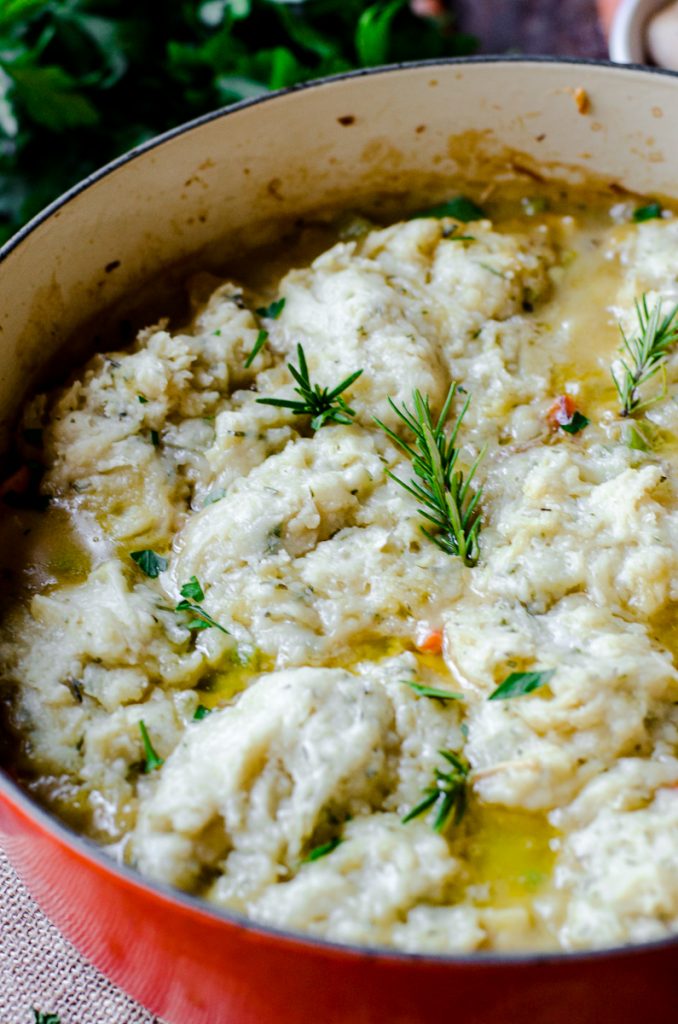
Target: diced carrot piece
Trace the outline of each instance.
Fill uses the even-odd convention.
[[[14,472],[13,474],[0,484],[0,497],[10,493],[26,493],[30,484],[30,472],[27,466],[24,465]]]
[[[417,634],[416,645],[417,649],[423,653],[438,655],[442,654],[443,646],[443,631],[439,629],[435,630],[427,629]]]
[[[563,395],[558,397],[548,411],[547,416],[547,421],[553,430],[562,425],[570,423],[576,411],[576,404],[574,399],[569,395]]]

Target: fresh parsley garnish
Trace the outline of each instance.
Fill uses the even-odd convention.
[[[464,700],[464,696],[458,693],[423,685],[410,680],[403,680],[403,683],[413,690],[417,695],[434,699],[443,700]]]
[[[326,856],[335,850],[343,841],[341,837],[337,837],[323,844],[314,847],[302,861],[302,863],[314,862]]]
[[[410,219],[429,218],[443,218],[448,217],[453,218],[463,223],[466,223],[487,218],[485,211],[472,200],[465,196],[460,195],[449,200],[415,213]]]
[[[576,410],[569,421],[558,424],[559,428],[569,434],[573,435],[584,429],[590,422],[588,418],[578,411]]]
[[[157,7],[163,16],[152,19],[149,4],[98,0],[6,0],[0,6],[0,66],[2,70],[2,192],[0,196],[0,242],[5,240],[40,209],[73,184],[139,142],[230,102],[372,63],[444,57],[473,51],[476,41],[457,32],[452,11],[432,4],[430,16],[417,16],[407,3],[326,1],[318,3],[272,3],[268,0],[208,0],[198,3],[171,2]],[[60,160],[44,159],[57,147]]]
[[[362,369],[353,373],[332,390],[311,383],[307,364],[302,346],[298,344],[297,349],[299,368],[289,362],[288,367],[298,386],[294,390],[301,398],[297,400],[274,398],[257,398],[258,403],[277,407],[288,408],[298,415],[311,415],[311,428],[315,431],[328,423],[350,424],[355,414],[341,396],[362,374]]]
[[[415,435],[416,448],[407,443],[381,421],[375,418],[377,424],[411,459],[415,477],[407,483],[387,470],[387,475],[412,495],[423,506],[418,512],[437,529],[433,532],[421,526],[423,533],[447,554],[459,556],[467,566],[475,565],[479,556],[478,534],[480,529],[478,506],[482,493],[482,488],[472,491],[471,486],[479,464],[484,454],[484,448],[477,456],[466,476],[457,467],[459,449],[455,447],[458,433],[471,399],[468,395],[448,436],[445,425],[457,387],[456,382],[452,382],[438,419],[433,422],[429,399],[417,390],[413,392],[414,413],[404,404],[401,410],[389,397],[389,403],[396,414]]]
[[[662,207],[660,203],[656,201],[653,201],[643,206],[636,208],[633,214],[633,221],[638,223],[653,219],[661,218],[662,214]]]
[[[60,1017],[58,1014],[50,1012],[42,1012],[32,1007],[32,1011],[34,1015],[34,1024],[60,1024]]]
[[[203,630],[209,628],[215,628],[228,635],[228,631],[213,619],[200,605],[205,596],[199,581],[194,576],[179,589],[183,600],[176,605],[175,612],[190,612],[192,617],[186,624],[186,628],[194,630]]]
[[[153,579],[157,578],[160,573],[166,571],[168,564],[168,560],[149,549],[144,549],[130,553],[131,558],[148,577]]]
[[[255,343],[244,364],[244,368],[249,368],[256,357],[262,349],[268,338],[268,332],[262,328],[258,333]]]
[[[669,351],[678,341],[678,305],[674,306],[666,315],[662,316],[662,302],[659,298],[650,312],[645,293],[640,301],[636,300],[635,307],[638,323],[637,331],[629,338],[620,326],[622,345],[621,370],[612,369],[611,374],[621,402],[620,416],[627,417],[648,407],[661,399],[663,390],[659,395],[643,400],[639,390],[665,366]]]
[[[161,767],[164,763],[164,759],[160,758],[155,751],[152,744],[144,720],[139,720],[139,728],[141,733],[144,750],[144,762],[143,771],[147,774]]]
[[[523,672],[513,672],[495,689],[488,699],[493,700],[503,700],[521,696],[531,693],[543,686],[555,675],[555,669],[544,670]]]
[[[137,394],[137,398],[140,404],[147,404],[148,400],[145,396],[141,394]]]
[[[438,807],[433,824],[434,831],[443,832],[452,819],[455,826],[459,824],[465,812],[467,803],[467,786],[470,766],[464,757],[448,750],[439,750],[438,753],[452,766],[450,771],[435,769],[433,784],[424,790],[424,799],[413,808],[401,819],[404,824],[425,813],[437,803]]]
[[[193,720],[198,721],[202,720],[212,713],[210,712],[212,710],[201,704],[199,704],[196,709],[193,716]]]
[[[256,312],[261,318],[278,319],[284,308],[286,301],[285,297],[272,301],[268,306],[256,308]]]
[[[158,447],[160,443],[160,439],[159,432],[154,429],[150,429],[150,438],[151,442],[154,447]]]
[[[181,596],[201,603],[204,599],[205,595],[201,586],[196,576],[192,576],[188,582],[182,585],[180,592]]]

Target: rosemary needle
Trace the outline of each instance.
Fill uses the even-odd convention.
[[[438,808],[433,824],[434,831],[443,832],[449,824],[452,817],[455,825],[459,824],[465,812],[467,803],[467,786],[470,766],[464,757],[448,750],[437,751],[451,766],[451,770],[446,772],[436,768],[432,785],[423,790],[424,798],[401,819],[404,824],[423,814],[438,803]]]
[[[629,338],[620,326],[623,341],[622,346],[621,369],[612,368],[611,373],[621,403],[620,416],[627,417],[653,404],[661,398],[661,394],[641,401],[640,388],[664,367],[670,349],[678,340],[678,305],[662,317],[662,300],[658,299],[651,312],[648,307],[647,297],[644,293],[640,300],[635,300],[635,306],[638,322],[637,331]]]
[[[448,436],[445,425],[458,385],[452,381],[437,422],[433,422],[428,396],[424,397],[417,389],[413,393],[414,413],[405,404],[401,409],[389,398],[390,407],[415,435],[416,448],[407,443],[381,421],[375,418],[377,424],[411,459],[415,477],[407,483],[387,470],[389,476],[412,495],[423,507],[419,509],[420,514],[437,529],[435,533],[422,526],[422,532],[447,554],[459,556],[468,567],[475,565],[479,556],[478,534],[480,529],[480,519],[477,506],[482,494],[482,487],[472,492],[471,485],[485,449],[478,454],[465,479],[461,470],[457,469],[459,450],[455,445],[460,427],[471,400],[467,398]]]
[[[311,383],[309,372],[303,348],[299,343],[297,349],[299,368],[290,363],[288,368],[297,384],[295,391],[301,398],[298,399],[264,398],[257,399],[257,403],[286,408],[299,415],[311,415],[311,428],[315,431],[330,422],[342,424],[350,424],[355,414],[341,396],[362,374],[362,369],[355,371],[332,390]]]

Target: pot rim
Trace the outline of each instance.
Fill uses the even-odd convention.
[[[134,869],[111,858],[92,840],[76,832],[32,798],[4,767],[0,767],[0,801],[6,801],[59,843],[128,887],[146,892],[163,901],[176,904],[192,915],[206,918],[216,924],[224,924],[266,939],[281,940],[284,944],[305,948],[310,952],[349,959],[370,959],[394,963],[412,962],[442,967],[497,967],[569,964],[618,956],[641,956],[678,948],[678,936],[647,942],[580,951],[530,951],[506,953],[476,951],[471,953],[445,954],[409,952],[382,946],[371,947],[340,943],[301,932],[263,925],[237,912],[222,908],[162,882],[146,878]],[[554,56],[482,55],[473,57],[441,58],[396,63],[361,69],[316,79],[219,108],[168,130],[122,154],[74,185],[35,216],[0,248],[0,265],[37,229],[55,213],[96,183],[137,158],[196,128],[245,109],[302,91],[330,86],[340,81],[393,73],[423,67],[445,67],[451,65],[562,65],[574,67],[603,67],[619,73],[629,72],[678,79],[678,73],[667,69],[635,64],[616,65],[613,61]]]

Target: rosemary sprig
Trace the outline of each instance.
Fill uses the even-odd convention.
[[[297,350],[299,364],[298,368],[289,362],[288,367],[298,386],[294,390],[301,398],[297,400],[274,398],[258,398],[257,403],[290,409],[297,415],[311,415],[311,428],[316,431],[329,422],[344,424],[350,424],[355,413],[341,396],[360,376],[364,370],[358,370],[353,373],[332,390],[311,383],[307,364],[302,346],[298,343]]]
[[[420,514],[438,530],[434,533],[422,526],[422,532],[447,554],[459,556],[468,567],[475,565],[479,556],[478,534],[480,529],[480,519],[477,506],[482,494],[482,487],[471,492],[471,485],[479,464],[485,453],[485,449],[481,450],[466,476],[456,468],[460,449],[455,447],[457,436],[470,401],[468,396],[448,436],[444,427],[458,386],[452,382],[437,421],[433,423],[428,396],[424,397],[417,389],[413,392],[414,414],[404,404],[401,410],[389,397],[391,408],[416,436],[416,448],[407,443],[381,421],[375,418],[377,424],[412,460],[412,467],[416,476],[407,483],[387,470],[389,476],[412,495],[424,507],[419,509]]]
[[[462,819],[467,805],[467,786],[470,766],[464,757],[448,750],[439,750],[438,753],[452,766],[452,770],[445,772],[435,768],[433,784],[424,790],[424,798],[401,819],[404,824],[423,814],[437,803],[439,804],[433,827],[436,832],[443,832],[453,817],[453,825],[458,825]]]
[[[641,299],[634,302],[638,321],[638,330],[629,338],[620,326],[623,342],[622,347],[623,355],[620,360],[622,370],[611,369],[611,374],[621,402],[620,416],[627,417],[653,404],[661,398],[662,394],[641,401],[640,388],[658,372],[663,371],[669,350],[678,340],[678,304],[662,318],[662,300],[658,299],[652,310],[648,308],[647,298],[644,293]]]

